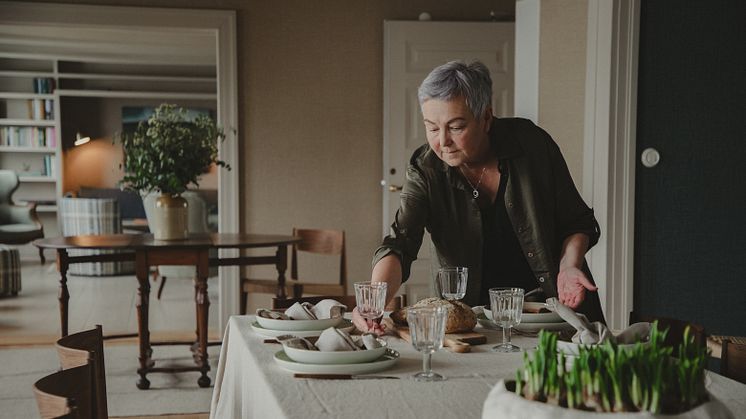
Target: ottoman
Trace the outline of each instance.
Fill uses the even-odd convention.
[[[21,288],[21,269],[19,253],[18,249],[5,245],[0,245],[0,296],[17,295]]]

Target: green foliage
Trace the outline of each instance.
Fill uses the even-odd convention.
[[[178,194],[184,192],[189,184],[198,185],[199,176],[208,172],[213,164],[230,169],[224,161],[218,159],[217,143],[225,138],[223,131],[211,118],[205,115],[198,115],[192,122],[186,119],[186,110],[169,104],[163,104],[155,109],[155,113],[145,122],[140,122],[134,133],[121,135],[124,156],[122,164],[125,174],[121,182],[127,189],[146,192],[156,191],[167,194]]]
[[[708,355],[708,348],[694,343],[694,338],[687,327],[682,344],[675,351],[679,358],[671,358],[673,348],[663,345],[667,331],[658,331],[657,322],[652,325],[649,342],[645,344],[639,342],[631,349],[623,349],[610,342],[589,347],[581,347],[570,368],[566,369],[564,353],[557,353],[557,334],[542,331],[539,335],[539,343],[533,357],[524,354],[524,366],[516,374],[516,393],[528,399],[552,403],[571,408],[603,412],[646,411],[656,414],[663,413],[676,413],[689,410],[707,400],[704,382],[704,372]]]

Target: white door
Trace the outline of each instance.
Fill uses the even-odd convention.
[[[425,133],[417,97],[417,89],[424,78],[436,66],[452,60],[471,61],[477,59],[483,62],[490,70],[493,83],[493,108],[496,116],[511,116],[513,111],[514,61],[514,22],[442,22],[386,21],[384,26],[384,130],[382,191],[383,195],[383,235],[388,234],[393,217],[399,205],[399,190],[403,184],[407,161],[415,149],[426,142]],[[411,303],[433,294],[430,267],[430,239],[427,232],[417,260],[413,264],[410,278],[402,289]]]

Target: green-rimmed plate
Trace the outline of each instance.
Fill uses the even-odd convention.
[[[399,358],[399,353],[391,349],[386,349],[385,355],[371,362],[347,364],[308,364],[295,361],[288,357],[284,350],[275,353],[274,358],[276,363],[282,368],[295,373],[328,374],[364,374],[377,372],[385,370],[395,365]]]
[[[256,320],[251,323],[252,330],[258,334],[267,337],[276,337],[290,334],[299,337],[317,337],[326,329],[316,330],[305,330],[301,331],[287,330],[280,330],[268,329],[261,326]],[[340,323],[336,325],[336,328],[343,330],[349,333],[354,329],[354,327],[351,321],[344,318]]]

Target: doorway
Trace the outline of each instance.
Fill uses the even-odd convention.
[[[737,1],[703,2],[641,1],[638,87],[635,204],[634,291],[634,310],[641,314],[673,317],[702,324],[711,334],[746,335],[746,297],[746,282],[742,274],[746,269],[746,223],[742,220],[746,210],[746,194],[744,129],[746,85],[746,28],[742,22],[746,12],[746,4]],[[644,150],[651,159],[647,167],[641,163],[640,157]]]

